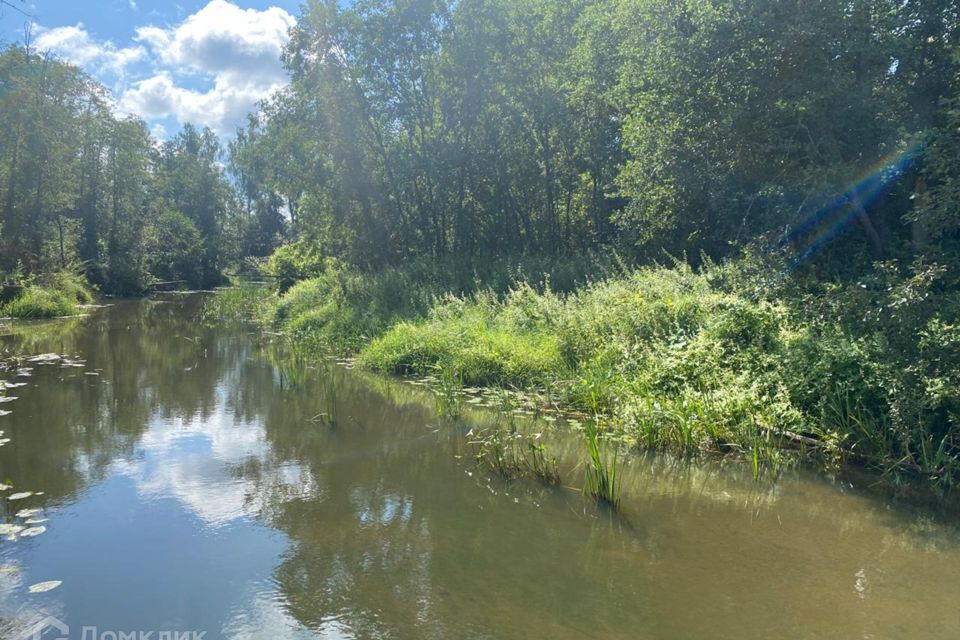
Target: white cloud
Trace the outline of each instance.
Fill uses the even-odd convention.
[[[158,119],[172,116],[182,123],[191,122],[210,127],[222,134],[230,134],[257,102],[271,92],[276,85],[252,85],[242,80],[235,83],[232,74],[218,75],[209,91],[199,91],[179,86],[170,72],[162,71],[152,77],[137,83],[123,94],[120,104],[122,111],[137,114],[147,119]]]
[[[279,58],[288,39],[288,30],[296,24],[293,16],[276,6],[265,10],[243,9],[225,0],[213,0],[202,9],[174,28],[166,29],[150,26],[137,29],[137,40],[148,44],[153,48],[160,60],[168,64],[192,70],[216,74],[227,72],[240,73],[262,83],[266,81],[279,82],[285,77]]]
[[[168,136],[168,132],[165,126],[161,123],[156,123],[150,128],[150,132],[153,137],[158,140],[165,140]]]
[[[210,127],[222,134],[230,134],[257,102],[281,86],[286,78],[280,59],[290,29],[295,23],[293,16],[276,6],[265,10],[243,9],[225,0],[212,0],[202,9],[174,27],[166,28],[148,26],[137,29],[137,41],[149,46],[160,69],[152,76],[137,83],[121,96],[121,108],[148,118],[173,117],[182,122],[193,122]],[[200,91],[184,85],[183,77],[207,77],[213,84],[208,90]]]
[[[76,25],[47,29],[39,27],[35,45],[38,50],[50,52],[96,75],[106,73],[118,76],[123,76],[127,67],[145,58],[147,52],[143,46],[120,48],[110,41],[97,42],[89,34],[81,22]]]

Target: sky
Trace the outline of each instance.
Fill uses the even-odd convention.
[[[230,137],[257,103],[287,81],[279,59],[289,28],[295,24],[300,0],[25,0],[9,0],[33,17],[29,18],[12,9],[0,6],[0,43],[23,42],[25,26],[31,23],[32,45],[76,64],[113,91],[118,113],[138,115],[145,120],[155,136],[162,139],[176,134],[185,122],[208,126],[222,136]]]

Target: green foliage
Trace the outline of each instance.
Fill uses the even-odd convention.
[[[83,276],[73,271],[64,270],[36,276],[25,276],[21,273],[15,273],[8,281],[20,287],[16,297],[4,304],[0,304],[0,317],[8,317],[30,319],[60,317],[78,314],[78,304],[88,304],[93,302],[93,292]]]
[[[86,280],[78,271],[63,270],[42,275],[31,280],[41,288],[54,291],[61,294],[69,300],[81,304],[91,304],[94,299],[94,294]]]
[[[441,416],[456,419],[461,416],[464,379],[462,373],[456,364],[445,362],[436,366],[436,376],[437,382],[435,391],[437,413]]]
[[[183,281],[188,287],[202,287],[204,280],[202,265],[204,250],[202,235],[195,223],[182,213],[168,209],[159,215],[151,229],[146,241],[148,248],[148,261],[150,272],[161,281]]]
[[[315,243],[302,239],[295,242],[279,247],[269,258],[266,264],[266,273],[276,278],[281,293],[285,292],[298,281],[319,276],[324,270],[325,261],[318,247]]]
[[[487,300],[479,305],[469,304],[469,310],[459,317],[450,316],[450,307],[465,308],[464,301],[455,298],[437,309],[438,316],[421,323],[401,323],[361,351],[360,363],[377,370],[399,373],[425,373],[438,364],[447,361],[456,362],[466,384],[529,386],[543,382],[565,369],[558,339],[545,333],[520,330],[498,314],[500,305]]]
[[[8,317],[28,319],[48,318],[74,315],[77,311],[76,301],[66,294],[60,291],[45,289],[38,286],[29,285],[16,298],[4,305],[0,306],[0,317]]]
[[[436,261],[424,260],[414,261],[402,268],[385,268],[374,271],[360,271],[333,259],[325,259],[323,274],[296,284],[280,297],[273,314],[271,328],[299,335],[310,335],[312,340],[336,351],[354,352],[395,325],[405,320],[425,317],[439,297],[466,296],[482,289],[497,292],[506,291],[530,274],[543,274],[541,282],[567,290],[585,282],[589,275],[606,273],[611,270],[604,259],[555,260],[547,257],[527,257],[516,261],[508,259],[467,262],[455,260]],[[483,375],[484,362],[498,358],[496,354],[514,348],[509,332],[490,335],[487,346],[476,354],[478,366],[474,371],[464,370],[464,376]],[[435,365],[438,360],[429,360],[429,366]]]
[[[221,321],[244,321],[258,323],[265,323],[273,310],[277,296],[268,286],[256,283],[240,283],[218,290],[216,295],[210,297],[205,301],[204,312],[204,318]]]
[[[273,224],[249,211],[230,217],[234,203],[232,191],[220,165],[221,149],[214,133],[187,125],[180,134],[160,145],[149,135],[145,123],[135,118],[120,118],[115,114],[107,90],[76,67],[13,44],[0,52],[0,245],[0,269],[9,271],[20,265],[24,273],[34,275],[60,272],[80,263],[88,281],[108,294],[141,294],[154,280],[185,279],[193,286],[217,285],[232,251],[244,233],[267,237],[275,231],[253,228]]]
[[[525,434],[511,425],[509,428],[498,427],[469,432],[470,443],[474,450],[474,458],[479,465],[495,472],[505,479],[534,478],[549,486],[559,485],[561,481],[555,457],[548,455],[546,447],[540,439],[540,434]]]
[[[614,509],[619,508],[622,479],[620,464],[619,450],[615,448],[612,456],[606,452],[601,444],[597,423],[591,420],[585,426],[585,445],[588,457],[585,467],[585,479],[584,492],[600,502],[608,505]]]

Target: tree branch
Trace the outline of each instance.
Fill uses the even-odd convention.
[[[0,8],[4,7],[8,7],[20,13],[26,17],[30,18],[34,18],[34,16],[7,0],[0,0]]]

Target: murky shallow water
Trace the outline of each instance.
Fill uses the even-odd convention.
[[[473,413],[459,426],[438,421],[423,389],[338,369],[335,374],[335,427],[311,419],[329,410],[330,378],[292,361],[241,328],[207,327],[197,322],[198,297],[170,297],[163,300],[123,302],[83,319],[40,325],[4,338],[0,345],[36,353],[53,352],[81,357],[84,367],[36,366],[0,423],[9,443],[0,448],[0,481],[42,495],[0,503],[3,522],[18,523],[18,510],[36,507],[47,531],[34,537],[0,541],[0,636],[15,639],[49,615],[71,626],[68,635],[52,630],[44,638],[127,632],[204,631],[206,638],[960,638],[960,537],[955,528],[814,478],[791,475],[773,488],[755,485],[740,466],[688,466],[662,458],[633,460],[625,482],[624,515],[614,519],[570,489],[547,490],[525,482],[506,484],[473,467],[464,435],[471,422],[494,420],[492,414]],[[580,454],[576,440],[553,434],[551,447],[565,455],[564,484],[581,486],[581,476],[569,467]],[[47,593],[30,594],[28,586],[55,579],[63,584]]]

